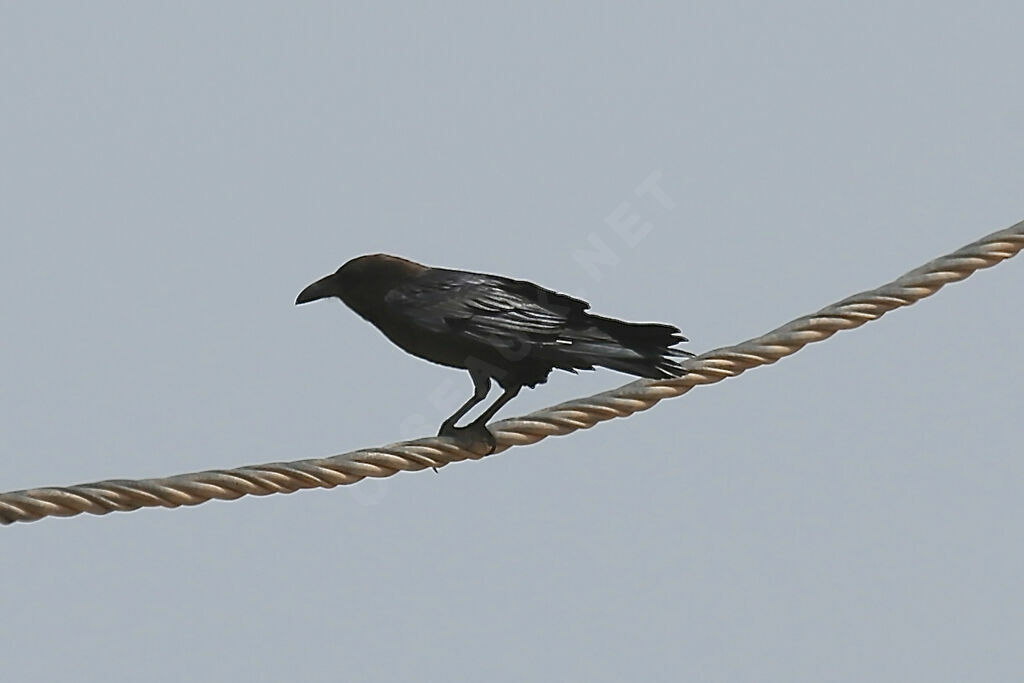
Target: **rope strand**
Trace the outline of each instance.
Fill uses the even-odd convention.
[[[680,396],[696,386],[711,384],[791,355],[812,342],[824,341],[840,330],[856,328],[892,310],[912,304],[947,285],[1014,256],[1024,248],[1024,221],[930,262],[881,287],[856,294],[815,313],[800,317],[766,334],[734,345],[715,349],[681,363],[688,373],[681,377],[663,380],[638,380],[612,390],[553,406],[522,417],[501,420],[489,426],[498,443],[494,453],[594,426],[600,422],[649,409],[663,399]],[[459,446],[447,438],[431,437],[320,458],[183,474],[165,478],[136,480],[112,480],[72,486],[39,488],[0,494],[0,523],[29,522],[52,516],[66,517],[86,513],[101,515],[117,511],[131,511],[146,507],[194,506],[212,500],[233,500],[246,495],[266,495],[357,483],[365,477],[387,477],[402,471],[415,471],[484,456]]]

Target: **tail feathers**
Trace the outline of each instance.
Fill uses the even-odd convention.
[[[627,346],[640,345],[652,345],[668,347],[680,342],[689,341],[676,326],[659,323],[633,323],[594,315],[589,316],[592,323],[599,329]]]
[[[685,372],[679,359],[690,357],[694,354],[671,346],[686,340],[674,326],[662,324],[632,323],[593,316],[595,325],[587,329],[575,331],[569,343],[560,343],[556,351],[559,356],[557,366],[565,368],[590,369],[594,366],[600,366],[641,377],[655,379],[664,379],[682,376]]]
[[[659,323],[633,323],[593,315],[597,327],[615,340],[626,351],[636,356],[626,359],[617,354],[599,363],[605,367],[647,378],[660,379],[682,376],[685,372],[678,359],[692,357],[692,353],[672,347],[679,343],[688,341],[675,326]]]
[[[668,351],[658,356],[644,356],[632,359],[620,358],[609,355],[593,359],[593,364],[640,377],[654,379],[666,379],[683,376],[686,372],[677,358],[689,357],[693,355],[687,352],[669,353],[676,350],[669,349]]]

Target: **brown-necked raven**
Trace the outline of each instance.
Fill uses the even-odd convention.
[[[441,425],[439,434],[486,444],[492,451],[496,442],[485,426],[488,420],[525,386],[532,387],[545,382],[553,368],[574,372],[600,366],[646,378],[672,378],[685,373],[676,358],[694,355],[671,346],[687,340],[676,327],[667,324],[631,323],[588,313],[589,303],[527,282],[494,275],[429,267],[395,256],[380,254],[357,257],[343,265],[335,272],[309,285],[297,296],[296,305],[336,296],[405,351],[434,363],[469,370],[474,386],[474,395]],[[487,396],[493,378],[505,392],[473,422],[460,429],[455,423]]]

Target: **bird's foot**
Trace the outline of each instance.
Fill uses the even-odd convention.
[[[496,447],[496,440],[493,434],[487,429],[485,424],[480,422],[473,422],[464,427],[458,427],[447,422],[442,424],[438,436],[452,438],[468,449],[475,451],[484,450],[484,455],[492,454]]]

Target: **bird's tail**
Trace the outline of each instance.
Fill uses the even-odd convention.
[[[599,316],[589,316],[593,326],[574,339],[571,348],[573,356],[584,363],[577,367],[584,368],[588,365],[600,366],[645,378],[658,379],[677,377],[685,374],[679,359],[693,357],[692,353],[672,347],[687,340],[677,327],[658,323],[632,323]]]

